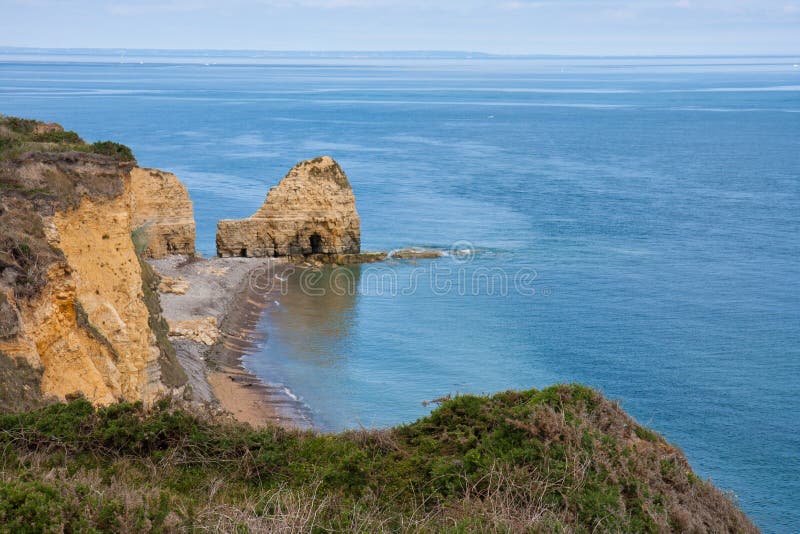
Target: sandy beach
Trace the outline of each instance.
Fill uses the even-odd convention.
[[[188,373],[192,400],[199,402],[217,403],[238,420],[257,427],[267,424],[306,428],[311,427],[310,418],[299,403],[287,395],[281,387],[265,383],[243,366],[242,356],[259,348],[266,340],[266,335],[258,330],[259,320],[265,308],[273,302],[280,288],[273,278],[289,266],[284,260],[241,258],[200,258],[174,256],[149,262],[162,277],[161,300],[164,316],[170,325],[171,337],[179,360]]]

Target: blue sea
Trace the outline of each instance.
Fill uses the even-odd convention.
[[[800,70],[798,57],[698,58],[495,58],[331,55],[327,57],[197,53],[183,58],[165,53],[67,53],[0,50],[0,113],[56,121],[91,141],[109,139],[131,145],[141,165],[173,171],[187,184],[196,208],[199,251],[213,256],[216,220],[248,216],[260,206],[266,193],[297,161],[325,154],[335,157],[349,176],[358,201],[364,250],[425,246],[450,252],[439,260],[400,261],[325,272],[305,280],[292,276],[287,293],[271,304],[262,320],[269,339],[245,364],[267,381],[283,385],[304,403],[317,426],[325,430],[392,425],[417,419],[431,410],[420,403],[450,393],[489,393],[512,388],[539,388],[562,381],[592,385],[684,450],[697,472],[735,495],[744,509],[766,532],[800,532]],[[338,292],[342,280],[355,288]]]

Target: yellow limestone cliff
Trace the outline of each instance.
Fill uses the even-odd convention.
[[[192,215],[187,192],[172,174],[140,168],[116,155],[54,150],[51,145],[33,146],[36,150],[0,160],[0,237],[0,356],[22,358],[41,372],[41,393],[61,398],[79,392],[95,403],[105,404],[121,400],[150,402],[171,391],[179,391],[186,379],[167,338],[168,326],[161,316],[157,292],[158,279],[147,264],[139,259],[131,234],[143,220],[154,221],[155,239],[150,241],[150,255],[194,251],[194,224],[186,219]],[[147,202],[144,195],[159,196],[157,201]],[[170,211],[170,198],[174,198],[178,209]],[[164,210],[168,215],[159,218],[159,210]],[[174,249],[169,243],[181,243]]]
[[[131,226],[134,230],[135,241],[141,244],[145,257],[160,258],[175,254],[190,255],[195,253],[195,223],[193,213],[193,207],[186,188],[174,174],[157,170],[136,167],[131,170],[132,212]]]
[[[101,369],[100,374],[116,379],[103,383],[109,390],[104,392],[101,384],[94,383],[90,386],[104,397],[110,396],[128,399],[150,399],[164,392],[158,361],[160,352],[155,335],[149,327],[149,313],[144,301],[142,285],[142,269],[131,241],[130,210],[127,194],[108,202],[96,203],[85,198],[78,209],[64,213],[56,213],[54,219],[56,233],[54,245],[62,250],[73,273],[77,309],[85,314],[85,321],[106,340],[106,358],[99,362]],[[78,373],[85,368],[84,361],[76,368],[70,368],[70,362],[56,356],[45,363],[44,388],[60,395],[68,393],[59,383],[59,376]]]

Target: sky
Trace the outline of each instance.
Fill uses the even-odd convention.
[[[255,50],[382,51],[417,50],[473,51],[501,54],[646,55],[800,54],[800,0],[343,0],[149,0],[131,1],[109,0],[0,0],[0,46],[58,48],[126,48]]]

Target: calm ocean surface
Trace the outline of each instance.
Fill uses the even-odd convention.
[[[319,428],[382,426],[414,420],[429,411],[420,403],[450,392],[479,393],[573,381],[593,385],[683,449],[697,472],[736,494],[745,511],[767,532],[800,532],[800,71],[798,58],[588,59],[497,60],[273,59],[224,58],[228,64],[187,64],[163,57],[123,63],[60,56],[24,57],[0,53],[0,112],[58,122],[92,140],[111,139],[131,145],[141,165],[173,171],[187,184],[195,204],[200,252],[213,255],[216,219],[248,216],[262,203],[265,194],[295,162],[326,153],[336,158],[349,175],[358,200],[364,249],[376,250],[418,245],[475,252],[469,255],[357,268],[341,278],[358,284],[355,292],[330,291],[330,272],[314,283],[328,294],[309,296],[293,287],[265,313],[266,346],[245,363],[266,380],[283,384],[306,404]]]

